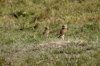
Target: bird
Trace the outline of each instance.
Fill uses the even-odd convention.
[[[67,25],[62,25],[62,30],[61,28],[60,33],[58,37],[58,38],[62,38],[62,40],[64,40],[64,36],[67,30]]]
[[[43,35],[48,36],[49,32],[49,26],[46,26],[44,31]]]

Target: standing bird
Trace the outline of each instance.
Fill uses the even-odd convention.
[[[58,37],[58,38],[62,38],[64,41],[64,34],[65,34],[67,30],[67,26],[66,25],[62,25],[62,28]]]
[[[48,36],[49,32],[49,27],[47,26],[46,28],[45,26],[45,30],[43,34],[44,35]]]

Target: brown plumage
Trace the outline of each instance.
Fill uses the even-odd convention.
[[[43,34],[44,35],[48,36],[49,32],[49,27],[47,26],[46,28],[45,26],[45,30]]]
[[[62,38],[64,41],[64,34],[65,34],[67,30],[67,26],[65,25],[63,25],[59,35],[58,38]]]

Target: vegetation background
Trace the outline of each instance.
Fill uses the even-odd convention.
[[[100,0],[0,0],[0,66],[100,66],[100,20]],[[57,38],[60,30],[63,24],[66,24],[68,27],[67,32],[65,36],[65,40],[63,41]],[[43,33],[45,26],[49,26],[50,28],[50,33],[48,37],[43,37]]]

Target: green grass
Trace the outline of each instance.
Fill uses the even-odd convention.
[[[100,31],[100,1],[98,0],[49,0],[23,0],[0,0],[0,66],[100,66],[99,60],[100,56]],[[57,38],[59,34],[59,31],[64,23],[65,24],[68,26],[67,32],[65,35],[65,39],[63,42],[62,40]],[[44,38],[43,33],[45,26],[49,26],[50,28],[50,33],[48,37],[45,36]]]

